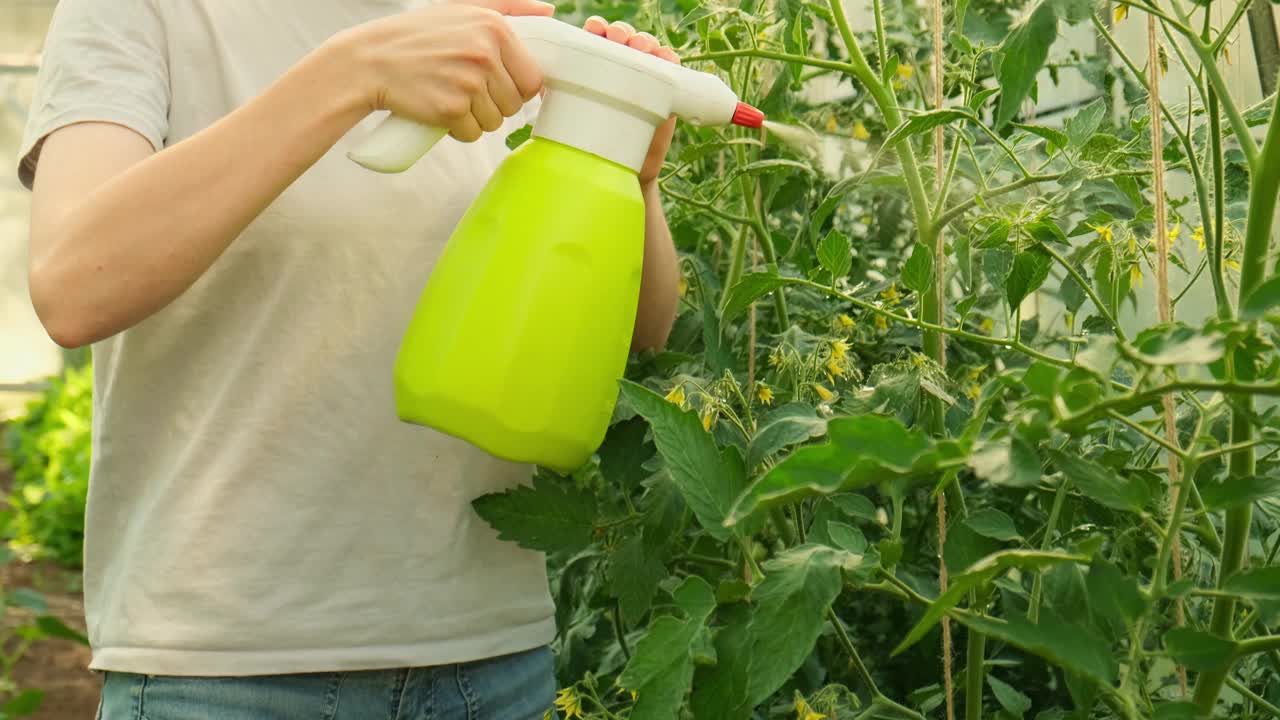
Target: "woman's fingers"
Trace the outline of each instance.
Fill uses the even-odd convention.
[[[494,103],[505,118],[515,115],[523,106],[523,102],[514,82],[506,72],[497,72],[492,74],[488,80],[488,92]]]
[[[481,129],[486,132],[498,129],[503,124],[504,116],[488,93],[483,91],[472,96],[471,113]]]
[[[605,36],[609,25],[605,19],[599,16],[592,16],[585,21],[584,25],[584,29],[597,35]]]
[[[623,44],[627,44],[636,33],[635,29],[627,23],[622,21],[618,21],[608,26],[605,34],[608,39]]]
[[[645,53],[654,53],[659,47],[658,41],[652,34],[645,32],[638,32],[631,37],[628,43],[630,47]]]
[[[660,47],[651,53],[664,60],[677,64],[681,64],[681,59],[672,49],[665,47]]]

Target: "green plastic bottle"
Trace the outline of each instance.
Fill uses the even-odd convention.
[[[534,458],[553,470],[567,474],[585,462],[601,443],[614,407],[631,340],[642,272],[645,211],[635,171],[552,140],[536,137],[517,148],[501,165],[461,220],[429,278],[402,343],[395,365],[395,395],[399,417],[466,439],[497,457],[522,462]]]
[[[684,68],[549,17],[509,17],[508,21],[543,71],[545,95],[530,140],[507,157],[463,217],[432,272],[405,335],[395,363],[395,397],[399,417],[461,438],[503,459],[541,465],[566,474],[586,463],[602,442],[618,396],[638,308],[645,238],[645,209],[638,178],[658,125],[674,114],[703,127],[733,123],[758,129],[764,115],[743,102],[716,76]],[[396,174],[414,165],[446,132],[391,114],[349,157],[370,170]]]

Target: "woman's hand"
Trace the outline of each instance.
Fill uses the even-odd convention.
[[[477,140],[483,133],[498,129],[506,118],[514,115],[543,88],[541,70],[502,16],[519,15],[551,16],[554,6],[537,0],[469,0],[442,3],[376,20],[344,32],[335,39],[364,71],[366,101],[370,110],[389,110],[427,125],[448,129],[455,138],[467,142]]]
[[[643,32],[637,32],[628,24],[624,22],[609,23],[601,17],[593,16],[586,21],[584,29],[614,41],[679,65],[680,59],[671,48],[662,47],[653,35]],[[675,117],[669,119],[657,129],[639,175],[640,183],[646,188],[654,183],[659,175],[671,144],[675,126]]]

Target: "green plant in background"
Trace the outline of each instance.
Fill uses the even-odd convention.
[[[0,515],[6,537],[14,550],[25,556],[48,558],[66,566],[79,567],[82,559],[85,503],[87,495],[91,447],[92,365],[69,369],[62,375],[51,379],[49,389],[30,405],[27,414],[7,426],[5,436],[8,459],[14,473],[14,482],[7,501],[8,506]]]
[[[718,68],[742,96],[797,129],[775,137],[684,127],[661,182],[685,265],[686,295],[667,351],[633,361],[611,431],[594,462],[565,479],[541,471],[531,486],[480,498],[475,509],[506,538],[549,554],[558,604],[561,715],[600,718],[948,717],[981,718],[1280,718],[1280,419],[1273,398],[1280,395],[1280,277],[1268,276],[1280,154],[1272,98],[1254,108],[1238,108],[1215,65],[1249,2],[1232,3],[1225,26],[1212,26],[1202,5],[1120,0],[1107,8],[1078,0],[948,4],[944,18],[942,103],[928,82],[930,7],[872,0],[873,27],[853,28],[839,2],[749,0],[739,5],[650,0],[639,7],[588,5],[577,10],[628,19],[680,50],[687,64]],[[1112,24],[1157,19],[1161,60],[1186,66],[1194,97],[1147,103],[1148,73],[1113,40]],[[1043,71],[1077,70],[1101,95],[1053,127],[1019,115]],[[1049,46],[1068,25],[1093,26],[1107,52],[1049,63]],[[1158,157],[1170,178],[1186,178],[1190,195],[1156,195],[1151,106],[1159,110]],[[1168,322],[1147,308],[1146,288],[1163,283],[1165,246],[1175,279]],[[955,626],[954,654],[939,658],[943,622]],[[1262,147],[1249,133],[1266,125]]]

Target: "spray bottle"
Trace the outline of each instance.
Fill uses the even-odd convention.
[[[498,457],[569,473],[587,461],[603,441],[618,394],[617,383],[625,370],[637,308],[644,247],[645,210],[637,176],[657,127],[673,114],[702,126],[730,124],[759,128],[763,113],[741,102],[721,79],[656,58],[551,17],[508,17],[510,24],[542,69],[545,92],[531,138],[504,160],[457,225],[424,289],[401,344],[393,371],[398,417],[461,438]],[[446,133],[392,114],[348,157],[377,172],[402,172],[418,162]]]

